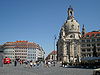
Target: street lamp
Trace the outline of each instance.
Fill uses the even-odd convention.
[[[54,67],[55,65],[55,47],[56,39],[56,35],[54,35]]]

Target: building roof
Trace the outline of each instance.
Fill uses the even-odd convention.
[[[13,42],[6,42],[4,45],[5,48],[36,48],[40,50],[41,48],[39,45],[33,42],[23,41],[17,41]]]
[[[46,60],[51,56],[49,55],[54,55],[55,54],[56,56],[57,52],[58,51],[53,50],[51,53],[50,52],[46,58]]]
[[[94,37],[98,37],[99,36],[100,38],[100,32],[90,32],[86,33],[86,34],[82,36],[82,38],[86,37],[89,38]]]
[[[53,51],[49,54],[52,55],[57,54],[57,51]]]

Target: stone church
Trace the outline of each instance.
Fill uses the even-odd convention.
[[[59,38],[57,42],[57,52],[58,56],[57,57],[58,61],[66,62],[71,63],[69,62],[74,62],[79,61],[80,57],[80,39],[81,35],[80,30],[80,26],[76,19],[74,17],[74,11],[72,7],[70,6],[68,9],[67,14],[68,12],[68,15],[67,19],[61,28],[59,35]]]

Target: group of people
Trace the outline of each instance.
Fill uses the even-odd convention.
[[[34,67],[38,67],[42,66],[46,67],[50,67],[54,65],[54,62],[48,61],[43,61],[45,62],[41,61],[37,61],[35,62],[31,60],[32,61],[27,61],[16,58],[13,62],[12,60],[12,64],[13,63],[15,67],[19,64],[21,65],[25,65],[25,67],[30,67],[30,68]],[[11,60],[10,59],[8,60],[7,56],[4,60],[4,63],[9,64],[8,61],[11,63]]]
[[[48,61],[42,62],[44,61],[39,61],[33,62],[32,60],[30,61],[25,61],[24,63],[26,68],[27,67],[31,67],[29,68],[35,67],[39,68],[41,66],[47,67],[51,67],[54,66],[54,62]]]
[[[45,61],[45,66],[48,67],[55,66],[55,62],[53,61]]]
[[[25,67],[28,67],[28,65],[31,69],[33,66],[34,65],[35,67],[35,63],[33,63],[32,59],[31,61],[24,61],[19,59],[15,59],[14,62],[14,64],[15,68],[19,62],[20,65],[24,65],[25,63]]]

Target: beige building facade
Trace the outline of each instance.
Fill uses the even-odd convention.
[[[81,58],[90,57],[95,57],[94,54],[93,56],[94,46],[95,46],[96,53],[96,57],[99,57],[100,57],[100,31],[96,31],[92,32],[89,32],[84,34],[81,38]]]
[[[68,16],[67,19],[64,24],[61,28],[59,35],[59,38],[57,42],[57,60],[59,61],[66,62],[71,63],[69,62],[74,62],[79,61],[81,55],[80,52],[80,36],[81,38],[80,31],[80,26],[78,22],[77,21],[76,19],[75,21],[74,15],[74,11],[72,7],[70,6],[68,9],[67,14],[68,12]]]

